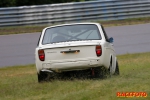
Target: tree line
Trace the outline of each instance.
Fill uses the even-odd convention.
[[[23,6],[38,5],[48,4],[61,3],[75,2],[86,1],[90,1],[88,0],[0,0],[0,7],[10,7]]]

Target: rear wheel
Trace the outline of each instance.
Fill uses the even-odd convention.
[[[112,59],[111,59],[108,71],[109,76],[111,77],[112,75]]]
[[[46,73],[39,73],[37,74],[38,78],[38,82],[40,82],[38,83],[46,81],[46,77],[47,77]]]
[[[95,78],[99,78],[102,79],[107,77],[107,73],[108,73],[106,68],[104,67],[97,67],[99,68],[95,68]]]
[[[49,79],[48,75],[49,77],[48,73],[41,72],[37,74],[38,78],[38,82],[40,83],[41,82],[48,81]]]
[[[114,75],[119,75],[120,74],[119,69],[118,61],[116,61],[116,67]]]

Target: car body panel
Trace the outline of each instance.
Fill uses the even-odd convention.
[[[44,29],[43,30],[37,47],[35,51],[35,61],[38,74],[41,70],[46,69],[51,70],[57,72],[69,71],[76,70],[82,70],[91,68],[96,67],[103,66],[107,69],[109,69],[111,60],[112,62],[112,72],[110,73],[114,73],[115,72],[116,60],[117,60],[114,48],[112,43],[106,41],[106,37],[104,34],[104,32],[101,25],[98,23],[75,23],[71,24],[65,24],[48,27]],[[43,41],[44,35],[47,29],[52,28],[56,28],[61,26],[62,27],[68,25],[66,26],[73,25],[96,25],[100,34],[101,38],[100,40],[88,40],[70,41],[66,41],[55,43],[43,44]],[[45,55],[45,59],[44,61],[40,61],[39,59],[38,50],[42,50],[40,49],[44,50]],[[99,57],[97,56],[95,51],[96,45],[100,45],[102,50],[102,55]],[[63,52],[65,51],[66,53]],[[69,52],[72,51],[74,52]]]

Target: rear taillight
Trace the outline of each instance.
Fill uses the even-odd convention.
[[[40,49],[42,50],[38,50],[39,59],[42,61],[46,60],[45,59],[45,55],[44,50]]]
[[[101,45],[96,45],[96,53],[97,57],[101,56],[102,52],[102,50]]]

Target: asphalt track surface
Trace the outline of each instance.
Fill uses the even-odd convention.
[[[27,33],[25,34],[7,35],[1,35],[0,38],[0,67],[10,66],[19,65],[34,64],[34,51],[37,45],[38,39],[40,35],[40,33],[31,33],[27,34]],[[134,25],[123,26],[121,26],[109,27],[105,28],[107,33],[109,37],[113,37],[114,39],[114,45],[117,55],[125,54],[130,53],[137,53],[146,52],[150,52],[150,23],[146,24]]]

